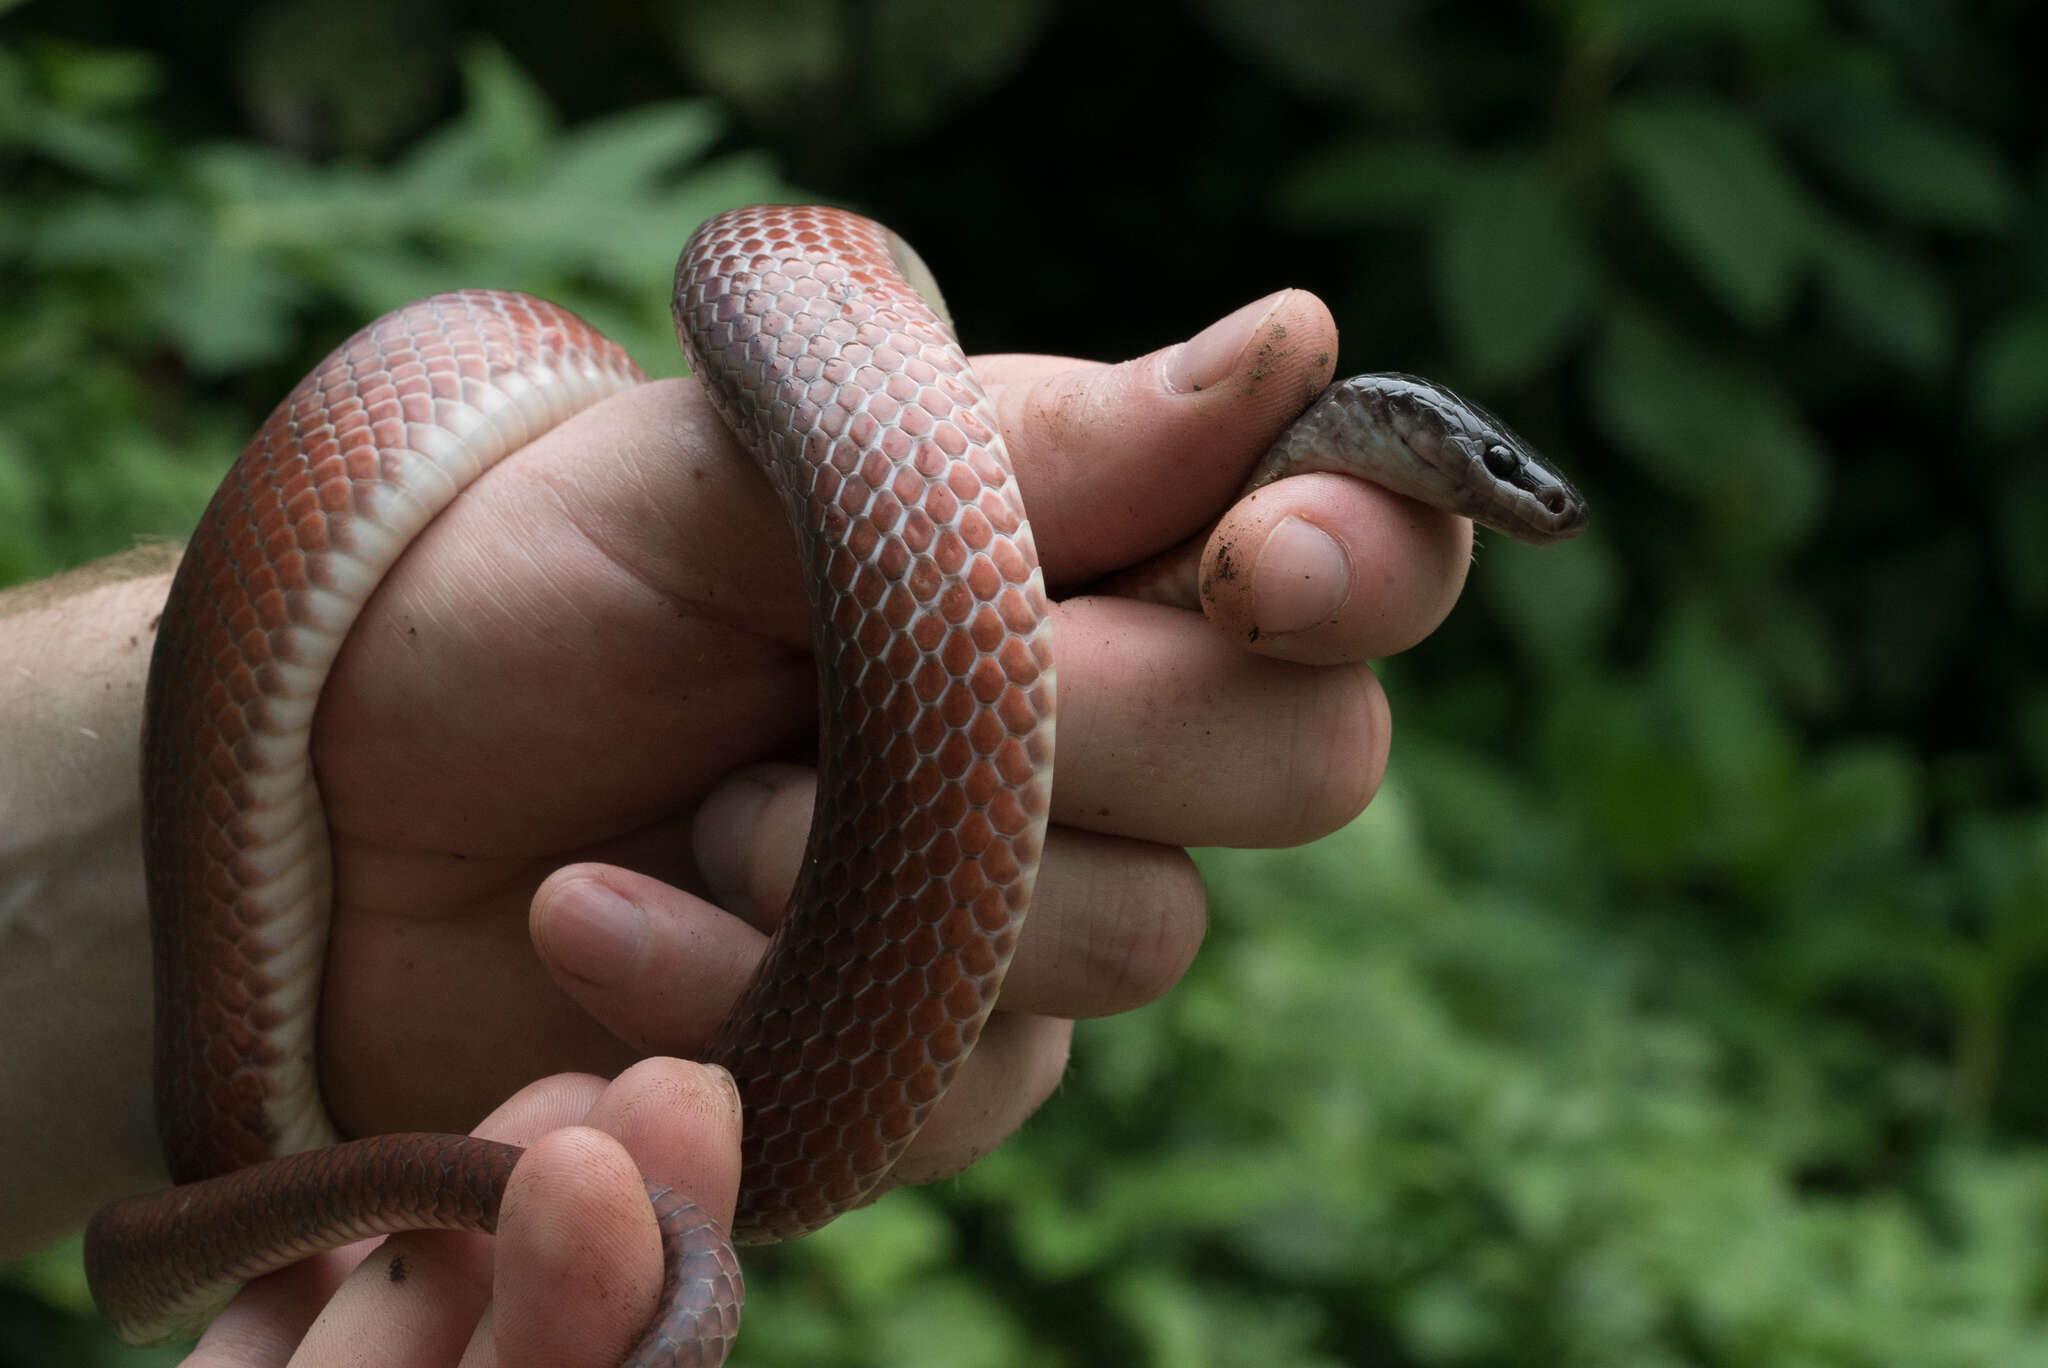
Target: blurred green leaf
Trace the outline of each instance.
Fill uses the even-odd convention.
[[[2048,416],[2048,308],[2009,313],[1995,324],[1979,346],[1969,374],[1971,397],[1977,418],[1990,432],[2008,439],[2040,426]]]
[[[1874,743],[1843,748],[1817,760],[1800,779],[1798,796],[1765,839],[1777,849],[1771,855],[1777,877],[1794,884],[1850,875],[1858,866],[1877,867],[1890,858],[1904,853],[1919,833],[1923,812],[1920,799],[1925,780],[1913,758],[1896,745]]]
[[[156,298],[151,312],[163,335],[177,345],[194,372],[203,376],[223,375],[264,361],[287,349],[293,340],[292,317],[306,302],[309,293],[291,276],[217,242],[195,254],[195,259]]]
[[[953,1253],[954,1232],[930,1206],[912,1194],[908,1200],[878,1205],[824,1228],[807,1247],[808,1254],[830,1265],[835,1278],[854,1296],[869,1301],[896,1296],[948,1262]]]
[[[2012,464],[2003,473],[1993,497],[2000,556],[2006,584],[2015,603],[2036,613],[2048,608],[2048,466],[2037,460]]]
[[[466,108],[463,120],[478,139],[486,170],[501,175],[518,175],[535,169],[556,128],[556,119],[543,94],[496,43],[476,42],[467,47],[461,63]]]
[[[1483,384],[1518,380],[1553,363],[1591,307],[1598,279],[1569,188],[1548,165],[1533,161],[1507,165],[1468,179],[1446,207],[1435,241],[1435,278],[1442,311],[1465,368]]]
[[[562,139],[542,192],[586,203],[628,202],[660,185],[664,178],[705,155],[723,131],[723,122],[712,107],[701,101],[659,103],[591,122],[567,133]]]
[[[1008,1368],[1025,1360],[1027,1338],[1018,1322],[990,1290],[956,1276],[903,1290],[893,1302],[877,1310],[877,1361],[907,1368]]]
[[[784,0],[776,5],[732,6],[701,0],[685,0],[668,8],[668,28],[678,59],[704,82],[744,108],[796,101],[827,87],[847,61],[854,45],[851,31],[855,16],[833,0]]]
[[[115,113],[129,109],[160,91],[161,82],[154,58],[142,51],[94,47],[62,42],[50,42],[40,45],[35,58],[45,91],[56,105],[83,114]]]
[[[1023,61],[1054,12],[1048,0],[990,0],[977,6],[975,24],[957,23],[958,7],[949,0],[881,0],[866,7],[874,28],[862,54],[868,63],[885,62],[872,91],[890,126],[900,130],[927,125],[954,102],[986,88]]]
[[[1579,7],[1588,20],[1612,25],[1630,46],[1648,46],[1721,34],[1755,45],[1781,45],[1810,36],[1820,25],[1821,10],[1812,0],[1605,0]]]
[[[1473,173],[1462,151],[1438,140],[1374,137],[1338,143],[1306,155],[1287,166],[1276,193],[1276,209],[1289,221],[1302,227],[1327,230],[1370,225],[1431,225],[1461,196]]]
[[[809,127],[811,139],[835,139],[853,131],[882,131],[899,137],[930,125],[955,105],[995,83],[1024,60],[1054,12],[1047,0],[994,0],[976,7],[973,23],[961,23],[958,8],[941,0],[877,0],[855,5],[824,0],[738,7],[709,0],[682,0],[661,13],[670,42],[679,60],[709,89],[741,107],[757,121]],[[839,105],[839,126],[821,128],[810,116],[821,99]]]
[[[1233,50],[1243,52],[1281,72],[1289,84],[1307,92],[1364,107],[1410,108],[1424,98],[1422,55],[1405,24],[1421,6],[1416,0],[1388,0],[1367,6],[1342,0],[1204,0],[1199,8]],[[1372,53],[1371,61],[1360,61],[1360,53]]]
[[[26,52],[0,45],[0,152],[11,148],[36,154],[85,176],[128,182],[145,175],[153,145],[143,128],[120,117],[155,88],[155,65],[141,54],[45,42]]]
[[[1931,373],[1950,359],[1954,329],[1954,308],[1940,281],[1916,256],[1862,239],[1839,227],[1827,232],[1815,257],[1820,279],[1829,299],[1842,319],[1842,332],[1860,344],[1912,370]]]
[[[319,168],[274,147],[248,142],[191,144],[137,187],[130,153],[83,161],[32,137],[28,149],[85,179],[32,201],[0,237],[0,272],[34,272],[34,305],[0,324],[0,402],[16,415],[8,445],[31,475],[7,482],[7,499],[36,529],[10,541],[11,578],[125,545],[137,529],[172,535],[191,524],[211,482],[293,377],[279,373],[245,411],[170,402],[155,389],[167,362],[185,387],[271,365],[304,364],[363,320],[422,295],[475,284],[526,289],[574,307],[664,374],[680,371],[666,304],[673,258],[688,227],[733,202],[791,196],[761,158],[701,162],[723,125],[701,102],[653,104],[561,134],[544,97],[497,47],[481,43],[465,57],[467,110],[391,169],[342,161]],[[0,99],[26,102],[1,127],[43,127],[76,104],[84,136],[139,153],[148,146],[125,122],[129,105],[153,87],[154,70],[121,53],[97,63],[85,50],[53,48],[45,63],[70,75],[37,86],[10,52],[0,48]],[[350,321],[339,327],[321,317],[323,307]]]
[[[445,23],[437,7],[412,0],[280,0],[256,9],[240,30],[235,73],[241,98],[270,137],[312,154],[375,155],[428,120],[444,90]]]
[[[1758,125],[1725,105],[1693,97],[1671,95],[1619,101],[1610,116],[1611,139],[1617,156],[1667,240],[1739,320],[1754,326],[1768,326],[1782,317],[1812,248],[1814,209],[1801,186]]]
[[[1595,533],[1560,548],[1535,549],[1503,537],[1488,537],[1474,558],[1483,568],[1476,584],[1521,650],[1551,669],[1563,669],[1597,655],[1603,635],[1612,629],[1622,599],[1625,573],[1608,544]]]
[[[1991,232],[2010,225],[2019,207],[2009,173],[1994,150],[1962,131],[1886,101],[1870,100],[1821,114],[1812,110],[1794,126],[1817,159],[1843,183],[1879,207],[1913,223],[1946,229]]]
[[[1590,378],[1592,410],[1610,438],[1667,488],[1700,506],[1725,544],[1749,554],[1783,552],[1808,535],[1822,511],[1828,476],[1828,459],[1774,380],[1672,333],[1640,308],[1612,310],[1594,354]]]

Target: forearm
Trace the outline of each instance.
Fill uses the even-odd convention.
[[[0,1001],[8,1005],[0,1046],[0,1162],[7,1164],[6,1201],[0,1204],[0,1260],[25,1254],[76,1227],[104,1199],[164,1182],[149,1110],[151,989],[139,825],[139,732],[144,682],[156,623],[167,589],[166,553],[146,553],[84,575],[0,595]]]

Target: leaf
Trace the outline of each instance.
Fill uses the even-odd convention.
[[[130,109],[158,92],[162,84],[158,59],[153,53],[137,50],[95,47],[60,41],[47,41],[36,46],[35,65],[51,100],[83,115]]]
[[[1409,138],[1370,136],[1341,142],[1308,154],[1286,167],[1275,190],[1275,210],[1284,221],[1303,228],[1328,229],[1370,225],[1431,224],[1462,190],[1470,175],[1467,154],[1455,145],[1432,138]]]
[[[1955,322],[1953,305],[1938,277],[1915,255],[1865,239],[1843,226],[1829,229],[1816,254],[1820,279],[1828,299],[1841,320],[1842,330],[1851,340],[1913,370],[1929,374],[1950,359]]]
[[[1916,758],[1904,745],[1888,741],[1846,745],[1816,760],[1803,776],[1799,801],[1774,836],[1784,869],[1805,878],[1842,877],[1862,862],[1868,866],[1906,849],[1920,829],[1925,782]]]
[[[875,0],[856,6],[828,0],[789,0],[773,5],[733,5],[711,0],[688,0],[662,8],[661,19],[677,59],[702,87],[750,112],[752,122],[801,127],[822,101],[832,101],[842,114],[806,135],[815,147],[818,138],[838,138],[869,125],[900,135],[921,131],[967,98],[982,93],[1007,76],[1030,54],[1034,42],[1056,12],[1048,0],[982,0],[971,23],[959,22],[959,7],[948,0]]]
[[[2036,459],[2013,462],[1999,473],[1993,504],[1999,557],[2007,589],[2016,605],[2031,614],[2048,610],[2048,466]]]
[[[486,162],[500,174],[511,175],[530,170],[538,164],[556,127],[555,114],[541,91],[495,42],[479,41],[466,48],[461,61],[465,92],[465,111],[459,123],[475,130]]]
[[[1776,554],[1796,546],[1811,532],[1819,516],[1828,479],[1828,457],[1776,381],[1674,332],[1639,307],[1615,309],[1596,347],[1589,378],[1592,413],[1610,438],[1659,482],[1707,511],[1723,544],[1746,555]]]
[[[37,44],[32,59],[0,46],[0,148],[21,147],[104,185],[146,180],[162,151],[135,123],[105,116],[139,102],[154,90],[159,80],[155,59],[145,54],[88,49],[61,43]]]
[[[744,108],[766,108],[804,99],[828,87],[852,50],[850,10],[829,0],[783,0],[775,5],[737,6],[709,0],[683,0],[666,8],[662,16],[676,59],[703,87]]]
[[[225,376],[255,365],[288,349],[294,339],[294,318],[308,296],[303,284],[269,264],[215,242],[195,253],[153,298],[152,315],[161,334],[175,340],[182,359],[199,377]]]
[[[48,555],[33,531],[42,496],[41,481],[25,450],[12,433],[0,429],[0,532],[0,587],[51,568]]]
[[[1725,106],[1688,95],[1621,101],[1610,119],[1610,137],[1617,161],[1634,182],[1667,241],[1741,322],[1757,327],[1775,324],[1783,315],[1809,253],[1815,213],[1807,195],[1756,123]]]
[[[1435,241],[1435,279],[1440,308],[1467,370],[1482,383],[1499,383],[1523,378],[1555,361],[1590,308],[1596,285],[1596,268],[1567,185],[1542,162],[1533,160],[1469,179],[1452,201],[1447,219]]]
[[[1992,232],[2007,228],[2016,218],[2020,202],[2009,171],[1993,149],[1964,131],[1941,124],[1913,110],[1877,100],[1840,101],[1826,114],[1801,118],[1794,127],[1815,156],[1841,182],[1877,207],[1916,224],[1962,231]]]
[[[1681,41],[1725,35],[1756,46],[1779,46],[1805,38],[1821,25],[1822,13],[1815,0],[1615,0],[1599,8],[1604,9],[1623,41],[1633,48],[1662,47]]]
[[[1537,550],[1505,538],[1488,537],[1474,555],[1484,566],[1479,578],[1486,599],[1508,631],[1529,655],[1556,669],[1595,656],[1620,607],[1624,570],[1605,541],[1586,536],[1566,546]]]
[[[1055,11],[1049,0],[981,0],[974,6],[974,23],[960,23],[958,0],[881,0],[870,7],[871,27],[862,44],[855,72],[865,71],[864,94],[890,130],[902,135],[927,127],[961,101],[990,88],[1022,62]]]
[[[1979,422],[1994,435],[2011,440],[2041,425],[2048,416],[2048,308],[2037,307],[2009,314],[1991,328],[1979,347],[1970,372],[1971,405]]]
[[[1407,31],[1418,0],[1382,0],[1370,4],[1349,0],[1205,0],[1201,7],[1210,25],[1228,47],[1271,69],[1293,90],[1373,109],[1415,109],[1427,103],[1426,54],[1419,39]]]
[[[450,54],[443,11],[410,0],[295,0],[256,7],[234,30],[236,96],[275,142],[305,153],[368,157],[387,149],[433,119],[444,96]]]
[[[909,1201],[884,1203],[852,1213],[817,1232],[818,1237],[809,1253],[831,1268],[835,1281],[862,1301],[872,1302],[899,1296],[936,1270],[944,1269],[954,1255],[954,1230],[929,1202],[914,1194]]]
[[[663,176],[699,159],[722,133],[724,121],[709,101],[691,100],[645,106],[582,125],[562,139],[544,191],[587,201],[600,198],[626,200],[645,193]]]

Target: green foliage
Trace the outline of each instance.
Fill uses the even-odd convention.
[[[659,281],[672,266],[678,230],[730,203],[789,194],[760,156],[707,157],[722,124],[704,101],[652,103],[564,131],[543,95],[492,44],[473,45],[462,59],[465,111],[385,166],[341,161],[317,167],[284,150],[245,140],[166,145],[148,119],[158,71],[147,55],[43,41],[0,49],[0,162],[12,208],[0,237],[0,288],[15,305],[0,322],[0,513],[7,514],[0,583],[52,570],[123,545],[140,533],[174,537],[188,528],[228,459],[299,370],[364,321],[413,298],[479,283],[526,290],[568,305],[623,343],[652,374],[682,370]]]
[[[1206,855],[1216,928],[1184,985],[1151,1009],[1082,1028],[1069,1081],[1019,1139],[940,1190],[899,1195],[791,1248],[752,1256],[743,1363],[1294,1365],[1996,1365],[2048,1361],[2048,1087],[2048,697],[2040,646],[2048,622],[2048,165],[2030,59],[2045,37],[2023,5],[1959,10],[1861,0],[1553,0],[1499,7],[1426,0],[1207,0],[1197,7],[1000,5],[980,24],[917,26],[923,4],[660,5],[639,16],[645,46],[717,92],[818,189],[911,227],[968,327],[1058,293],[1062,348],[1107,353],[1127,334],[1077,335],[1107,281],[1194,296],[1207,314],[1303,276],[1335,304],[1351,349],[1470,388],[1582,476],[1596,508],[1590,537],[1557,551],[1484,544],[1466,606],[1431,644],[1385,671],[1399,728],[1386,788],[1363,821],[1304,852]],[[0,47],[0,413],[0,579],[54,569],[144,532],[175,533],[262,407],[346,330],[406,297],[455,284],[513,284],[564,299],[670,370],[661,288],[679,233],[718,205],[776,190],[759,159],[703,160],[719,126],[703,104],[631,94],[589,91],[543,45],[462,47],[463,112],[373,160],[354,142],[321,164],[230,129],[172,143],[150,122],[181,73],[139,53],[47,40]],[[13,1277],[22,1304],[67,1304],[60,1256]],[[1050,157],[1072,173],[1057,209],[1029,168]],[[521,67],[580,109],[566,128]],[[913,90],[903,73],[935,63],[946,79]]]

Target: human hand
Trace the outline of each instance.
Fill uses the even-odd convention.
[[[509,1179],[496,1238],[449,1232],[417,1232],[327,1251],[248,1285],[206,1331],[185,1368],[342,1368],[369,1362],[398,1367],[456,1362],[501,1368],[607,1368],[618,1363],[653,1314],[663,1275],[659,1238],[642,1177],[674,1186],[726,1226],[731,1223],[740,1169],[741,1108],[730,1078],[714,1068],[658,1057],[636,1064],[610,1083],[584,1075],[561,1075],[530,1084],[489,1116],[476,1135],[529,1146]]]
[[[645,1053],[692,1055],[741,990],[793,883],[812,801],[805,772],[780,763],[805,757],[816,721],[807,609],[791,537],[771,494],[690,381],[649,384],[597,406],[500,463],[426,530],[378,591],[346,644],[315,721],[315,757],[334,841],[337,900],[320,1032],[325,1093],[345,1132],[458,1128],[530,1079],[571,1069],[610,1075]],[[1355,481],[1319,475],[1281,482],[1225,522],[1248,573],[1212,611],[1250,613],[1263,630],[1254,656],[1189,614],[1107,598],[1077,597],[1055,607],[1061,719],[1053,819],[1032,912],[996,1018],[894,1179],[919,1182],[953,1172],[994,1146],[1045,1098],[1063,1070],[1070,1019],[1119,1012],[1160,995],[1183,973],[1203,933],[1203,894],[1183,845],[1291,845],[1341,826],[1372,796],[1387,753],[1387,706],[1363,659],[1402,649],[1430,631],[1456,598],[1469,551],[1465,525]],[[1073,592],[1200,529],[1225,503],[1274,434],[1329,378],[1335,327],[1314,297],[1292,291],[1244,308],[1191,343],[1115,367],[1044,357],[989,357],[976,362],[1001,417],[1053,593]],[[1337,537],[1320,553],[1304,522]],[[1335,585],[1341,607],[1309,601]]]

